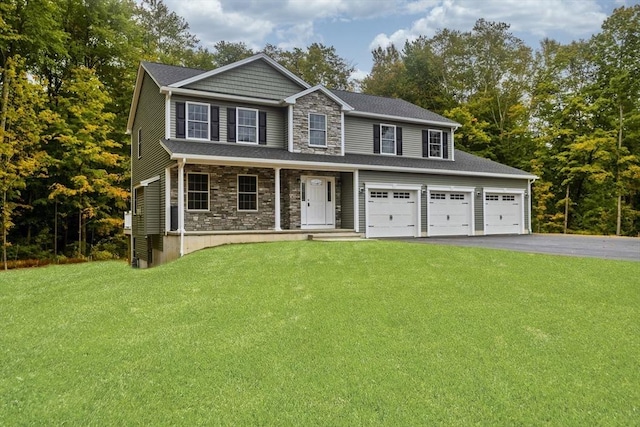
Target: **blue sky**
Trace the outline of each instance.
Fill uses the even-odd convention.
[[[616,7],[636,5],[640,0],[255,0],[165,0],[166,4],[189,22],[191,32],[199,38],[203,46],[211,48],[219,40],[242,42],[255,49],[261,49],[267,42],[286,49],[294,47],[305,47],[314,42],[318,42],[335,47],[338,54],[352,63],[357,70],[354,77],[361,78],[371,70],[371,49],[393,43],[399,47],[421,35],[432,36],[438,29],[445,28],[467,31],[471,29],[476,20],[481,18],[510,24],[512,32],[535,49],[542,38],[549,37],[564,43],[582,38],[588,38],[599,30],[603,21]]]

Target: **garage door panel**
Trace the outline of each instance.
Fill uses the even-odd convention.
[[[523,228],[522,223],[523,213],[522,194],[485,193],[484,210],[485,223],[485,234],[521,234]]]
[[[367,216],[368,222],[367,237],[414,237],[416,234],[417,221],[418,219],[416,202],[417,198],[417,191],[375,190],[370,190],[367,206]]]
[[[471,197],[470,193],[450,191],[432,191],[429,197],[429,236],[459,235],[470,235],[472,214],[470,201]]]

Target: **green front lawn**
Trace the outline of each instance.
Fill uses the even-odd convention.
[[[132,270],[123,263],[109,262],[50,267],[0,273],[0,425],[52,424],[81,425],[453,425],[640,425],[640,263],[540,255],[471,248],[369,241],[365,242],[295,242],[227,246],[201,251],[169,264],[149,270]]]

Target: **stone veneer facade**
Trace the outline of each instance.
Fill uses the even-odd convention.
[[[210,231],[273,230],[275,223],[275,171],[271,169],[221,166],[187,165],[185,169],[185,196],[186,198],[187,174],[191,172],[208,173],[210,188],[210,211],[185,211],[185,231]],[[341,184],[339,172],[302,171],[281,169],[281,228],[293,230],[301,229],[301,176],[335,177],[335,228],[341,228]],[[237,176],[239,175],[258,175],[258,211],[237,211]],[[172,207],[178,205],[178,185],[177,168],[172,168],[171,173],[171,187],[170,194]]]
[[[341,107],[322,92],[317,91],[308,94],[296,100],[296,104],[293,107],[293,151],[300,153],[325,154],[328,155],[342,155]],[[325,114],[326,118],[326,147],[309,146],[309,113]]]

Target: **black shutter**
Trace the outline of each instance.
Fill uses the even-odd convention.
[[[176,138],[185,138],[186,136],[185,130],[186,126],[185,102],[176,102],[175,106],[176,110]]]
[[[236,142],[236,112],[235,108],[227,108],[227,142]]]
[[[448,150],[448,133],[444,132],[442,132],[442,158],[444,159],[448,159],[449,155]]]
[[[377,154],[381,153],[380,152],[380,125],[373,125],[373,152]]]
[[[396,127],[396,155],[402,156],[403,154],[402,133],[402,128],[400,127]]]
[[[267,113],[261,110],[258,114],[259,118],[258,123],[259,123],[258,130],[258,141],[260,145],[266,145],[267,143]]]
[[[422,130],[422,156],[425,157],[429,157],[429,131],[427,130]]]
[[[210,139],[213,141],[219,141],[219,131],[220,133],[219,124],[219,107],[215,106],[210,106],[210,125],[211,129],[210,134]]]

